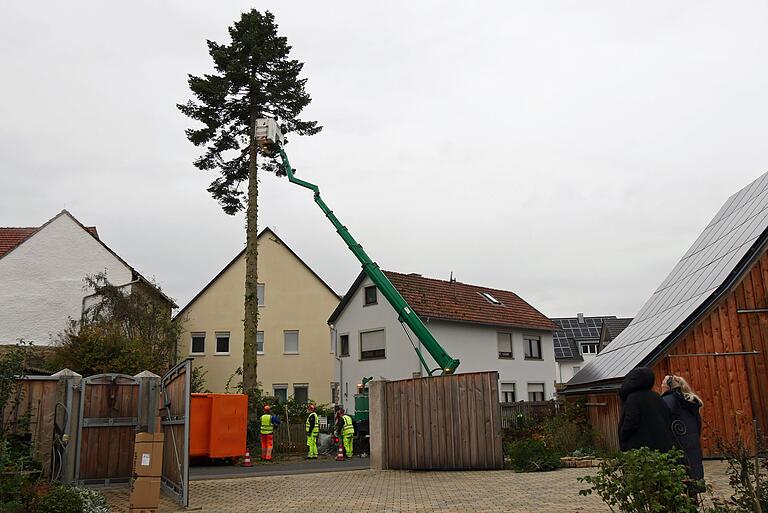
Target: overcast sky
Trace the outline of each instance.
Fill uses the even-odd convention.
[[[178,1],[0,2],[0,226],[40,225],[65,207],[84,224],[97,226],[102,239],[133,266],[155,279],[182,306],[244,246],[244,218],[225,215],[205,189],[213,177],[191,166],[199,152],[183,135],[190,122],[174,106],[190,97],[185,77],[211,71],[205,39],[227,42],[227,28],[245,9],[271,9],[293,48],[292,56],[302,61],[313,101],[303,117],[318,120],[325,128],[317,137],[292,137],[287,150],[301,177],[319,183],[326,201],[382,268],[447,279],[452,271],[459,281],[515,291],[548,316],[634,315],[730,194],[768,170],[766,127],[768,116],[768,5],[764,2],[647,1],[447,2],[244,2]],[[260,227],[270,226],[338,292],[344,294],[360,267],[306,191],[271,175],[261,177]]]

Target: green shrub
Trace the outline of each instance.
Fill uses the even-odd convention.
[[[54,488],[48,493],[38,500],[35,509],[36,513],[83,513],[83,501],[77,488],[63,486],[59,486]]]
[[[560,467],[561,463],[560,458],[557,453],[540,441],[536,440],[519,440],[511,442],[506,445],[506,452],[510,459],[511,465],[514,470],[518,472],[535,472],[550,471]]]
[[[679,463],[683,458],[683,454],[676,450],[665,454],[645,448],[621,453],[617,458],[604,460],[596,475],[579,478],[579,482],[584,482],[592,486],[580,491],[580,495],[589,495],[595,493],[612,508],[617,507],[622,513],[640,513],[653,512],[676,513],[694,513],[698,510],[695,501],[688,495],[686,486],[687,474],[685,466]]]
[[[95,490],[81,487],[72,488],[77,491],[83,503],[82,512],[85,513],[111,513],[111,509],[106,500],[103,494]]]

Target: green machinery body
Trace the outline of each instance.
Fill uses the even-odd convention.
[[[290,182],[312,190],[315,202],[334,226],[337,232],[362,265],[363,270],[396,311],[400,322],[406,324],[412,331],[437,364],[436,368],[430,369],[420,349],[414,346],[416,352],[424,369],[430,376],[439,371],[444,374],[452,374],[459,365],[460,361],[449,356],[426,326],[375,262],[370,259],[361,246],[351,235],[348,230],[338,219],[321,198],[318,185],[296,178],[284,150],[280,147],[279,152],[282,160],[282,164]],[[365,409],[367,417],[367,404]],[[367,390],[365,400],[367,402]]]

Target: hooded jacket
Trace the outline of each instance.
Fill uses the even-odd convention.
[[[645,447],[667,453],[675,444],[671,428],[671,417],[670,412],[664,401],[657,393],[652,390],[655,380],[654,372],[646,366],[634,369],[627,374],[619,392],[622,403],[622,408],[618,430],[620,449],[624,451]]]
[[[662,398],[669,409],[671,414],[673,435],[685,454],[689,477],[695,480],[702,480],[704,475],[700,437],[701,433],[701,418],[700,413],[701,403],[689,401],[678,391],[674,390],[664,393]]]

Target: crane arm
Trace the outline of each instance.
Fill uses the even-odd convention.
[[[280,146],[279,153],[282,161],[282,165],[290,182],[312,190],[314,194],[314,200],[335,228],[337,232],[360,262],[365,273],[377,287],[397,313],[399,317],[399,321],[407,325],[439,366],[440,367],[430,371],[419,348],[414,347],[421,362],[427,372],[430,376],[438,370],[445,374],[453,374],[460,362],[449,355],[438,342],[426,326],[375,262],[371,260],[362,247],[353,237],[321,198],[318,185],[296,178],[285,151]]]

